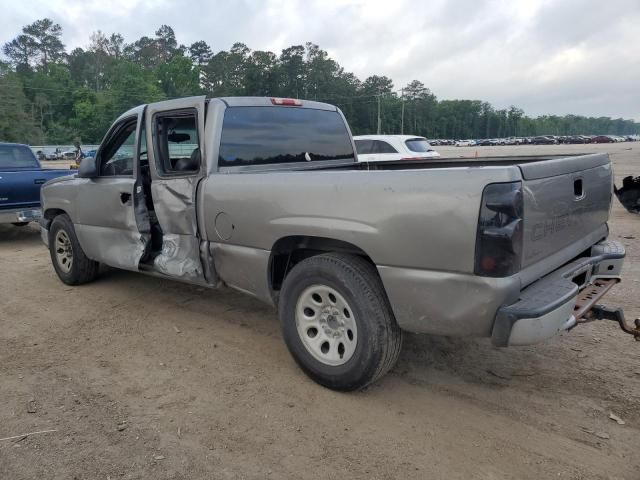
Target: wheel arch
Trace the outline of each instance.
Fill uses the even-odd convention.
[[[51,223],[54,219],[56,217],[64,214],[69,215],[67,214],[69,213],[62,209],[58,208],[47,208],[43,213],[43,217],[45,224],[46,228],[48,229]]]
[[[268,265],[268,284],[273,299],[276,304],[281,286],[285,278],[295,264],[309,257],[331,252],[352,254],[363,258],[375,267],[375,263],[369,255],[361,248],[349,242],[333,238],[303,235],[293,235],[279,238],[272,247]]]

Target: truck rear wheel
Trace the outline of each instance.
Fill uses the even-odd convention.
[[[55,217],[51,224],[49,232],[49,247],[51,259],[55,270],[58,276],[65,284],[72,285],[80,285],[94,280],[98,273],[99,263],[92,260],[87,257],[79,244],[72,221],[68,216],[63,214]]]
[[[362,258],[354,255],[329,253],[311,257],[299,262],[285,278],[281,290],[279,304],[279,314],[285,342],[295,360],[305,373],[319,384],[335,390],[348,391],[363,388],[383,376],[396,363],[402,343],[402,333],[395,320],[382,285],[374,266]]]

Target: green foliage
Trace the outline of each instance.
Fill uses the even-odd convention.
[[[65,53],[63,44],[61,40],[62,30],[59,24],[55,24],[51,19],[44,18],[22,28],[23,34],[19,35],[12,41],[7,43],[3,48],[3,52],[15,66],[29,67],[38,66],[46,71],[50,63],[54,63],[59,61],[63,58]]]
[[[73,113],[70,117],[69,124],[73,131],[77,132],[76,135],[86,142],[94,143],[100,140],[113,120],[111,113],[114,109],[109,96],[103,92],[96,92],[87,88],[80,88],[75,91],[73,95]]]
[[[160,87],[166,96],[173,98],[177,97],[193,95],[199,92],[200,88],[199,79],[199,69],[195,66],[190,58],[182,56],[175,56],[169,61],[158,66],[155,73]]]
[[[28,100],[25,95],[23,89],[23,85],[18,75],[8,69],[6,65],[0,63],[0,141],[24,143],[41,143],[45,138],[43,130],[39,127],[35,119]]]
[[[127,45],[119,33],[93,32],[86,49],[76,48],[67,54],[62,41],[62,31],[59,25],[45,18],[24,27],[19,35],[4,45],[2,51],[9,63],[0,63],[0,141],[71,143],[76,140],[86,143],[99,142],[113,120],[123,112],[137,105],[169,98],[202,94],[211,96],[258,95],[306,98],[335,104],[342,109],[354,133],[373,133],[377,128],[379,106],[382,133],[409,133],[434,138],[487,138],[513,136],[589,134],[638,134],[640,125],[628,119],[595,118],[572,115],[529,117],[519,108],[497,109],[481,100],[440,100],[420,81],[414,80],[399,90],[387,76],[373,75],[361,81],[353,73],[347,72],[320,47],[312,43],[291,46],[277,53],[249,49],[244,43],[236,43],[227,51],[214,52],[205,41],[197,41],[187,47],[178,44],[174,30],[164,24],[151,36],[144,36]]]
[[[30,63],[35,54],[35,47],[30,36],[22,34],[17,36],[16,38],[4,45],[3,52],[16,67],[24,70],[28,70],[30,66]]]
[[[196,66],[201,67],[207,64],[210,60],[213,54],[211,49],[208,44],[204,41],[197,41],[188,47],[189,56],[192,61]]]

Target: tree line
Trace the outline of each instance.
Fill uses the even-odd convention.
[[[439,100],[420,80],[414,80],[399,90],[387,76],[373,75],[361,80],[341,66],[316,44],[308,43],[283,49],[279,55],[271,51],[252,50],[242,43],[236,43],[228,50],[215,51],[202,39],[187,46],[178,43],[174,30],[164,24],[151,36],[144,36],[129,44],[119,33],[106,34],[99,30],[90,36],[88,46],[67,51],[62,39],[62,27],[46,17],[22,28],[22,32],[3,46],[0,62],[0,140],[40,144],[44,143],[99,142],[114,118],[129,108],[144,103],[185,96],[204,94],[212,97],[246,95],[292,97],[329,102],[341,108],[355,134],[375,133],[379,124],[381,133],[408,133],[434,138],[485,138],[514,136],[590,134],[638,134],[640,123],[619,118],[547,115],[529,118],[520,108],[497,109],[487,102],[476,100]]]

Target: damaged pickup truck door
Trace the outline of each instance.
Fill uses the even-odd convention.
[[[137,180],[136,167],[138,163],[140,125],[144,109],[141,108],[128,112],[126,117],[119,119],[107,134],[94,160],[90,158],[84,159],[78,175],[80,181],[77,200],[77,218],[75,227],[78,238],[88,256],[115,267],[137,271],[140,259],[145,252],[148,236],[140,232],[136,219],[134,199]],[[96,162],[87,168],[87,162]]]
[[[149,159],[154,216],[162,232],[162,250],[153,259],[153,268],[156,272],[190,282],[203,283],[210,279],[206,279],[200,257],[200,237],[198,229],[196,206],[196,192],[199,181],[206,175],[203,135],[205,110],[205,96],[170,100],[149,105],[146,114],[146,130],[147,138],[152,139],[149,146]]]

